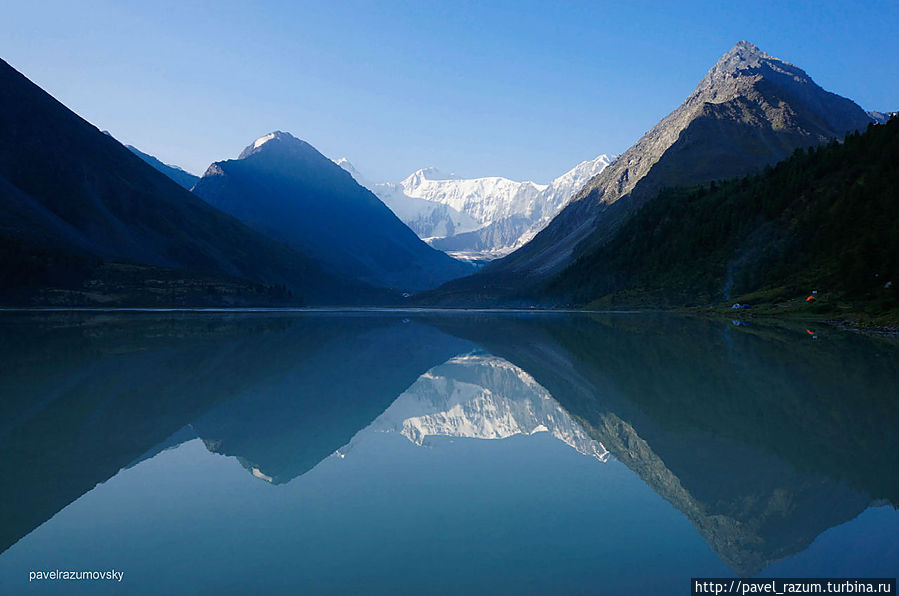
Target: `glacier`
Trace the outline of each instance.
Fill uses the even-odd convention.
[[[549,223],[552,219],[586,183],[603,170],[615,157],[602,154],[591,160],[584,161],[547,184],[540,184],[530,181],[521,182],[498,176],[475,178],[463,178],[451,173],[447,174],[433,167],[419,169],[400,182],[373,183],[360,174],[345,157],[333,160],[355,178],[358,183],[368,188],[423,240],[457,258],[470,261],[488,261],[508,254],[527,242]]]

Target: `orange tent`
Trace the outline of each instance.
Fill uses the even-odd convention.
[[[816,300],[815,296],[810,295],[806,298],[806,302],[816,301],[814,300]]]

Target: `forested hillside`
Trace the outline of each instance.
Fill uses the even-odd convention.
[[[573,263],[545,287],[545,296],[567,303],[699,305],[754,296],[766,300],[794,298],[817,289],[821,294],[880,310],[897,308],[899,271],[899,117],[881,125],[870,125],[866,132],[849,134],[844,142],[803,150],[759,174],[689,189],[667,189],[641,209],[607,244]]]

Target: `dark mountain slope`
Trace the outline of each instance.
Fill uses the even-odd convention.
[[[421,374],[456,354],[471,351],[471,344],[425,326],[405,323],[403,314],[392,317],[262,314],[166,314],[8,313],[0,322],[0,419],[0,473],[4,479],[0,512],[0,553],[94,487],[141,460],[192,435],[182,429],[190,423],[211,448],[228,453],[283,482],[309,468],[341,446],[379,414]]]
[[[358,184],[349,174],[310,145],[286,133],[276,132],[260,138],[242,152],[238,159],[212,164],[193,190],[196,194],[214,206],[239,218],[251,226],[314,256],[343,274],[361,279],[369,283],[400,289],[416,290],[433,287],[448,280],[471,272],[472,268],[426,245],[371,192]]]
[[[49,290],[65,289],[68,303],[114,303],[127,295],[131,301],[158,303],[160,292],[150,292],[141,286],[142,281],[157,274],[156,268],[187,283],[194,279],[201,288],[207,280],[225,280],[237,295],[262,283],[283,286],[313,302],[358,300],[367,289],[362,285],[343,281],[324,271],[311,259],[246,227],[238,220],[209,206],[127,150],[123,145],[77,116],[4,62],[0,61],[0,278],[0,303],[31,303],[35,300],[57,300],[46,295]],[[136,280],[108,268],[108,263],[129,263],[147,268]],[[85,285],[98,279],[108,282],[99,292],[86,292]]]
[[[439,332],[429,326],[406,323],[398,316],[394,318],[350,317],[341,319],[311,317],[296,324],[293,349],[270,349],[272,359],[289,357],[291,364],[282,375],[274,376],[192,422],[192,427],[212,451],[237,457],[248,470],[272,483],[281,484],[305,473],[349,442],[355,434],[370,424],[425,372],[455,356],[473,349],[471,344]]]
[[[700,304],[772,289],[785,296],[805,295],[814,288],[855,303],[866,303],[880,311],[899,307],[899,139],[899,117],[883,125],[870,125],[866,133],[849,135],[844,142],[797,153],[762,174],[691,190],[674,189],[664,192],[623,225],[611,241],[594,252],[580,258],[547,286],[547,296],[583,304],[600,298],[613,303],[645,303]]]
[[[527,289],[556,274],[580,256],[603,244],[634,211],[664,188],[679,185],[691,185],[756,172],[789,156],[795,148],[822,144],[865,126],[872,120],[854,102],[821,89],[802,69],[768,55],[748,42],[739,42],[718,61],[683,104],[659,123],[576,194],[569,205],[531,242],[502,260],[494,262],[475,275],[446,285],[438,301],[469,301],[474,293],[481,293],[479,300],[502,300],[518,294],[527,294]]]
[[[190,190],[196,183],[199,179],[199,177],[186,171],[179,167],[166,164],[161,161],[157,158],[141,151],[135,147],[130,145],[125,145],[129,150],[144,161],[176,182],[184,188]]]

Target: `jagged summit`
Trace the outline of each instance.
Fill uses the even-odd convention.
[[[244,159],[261,151],[264,146],[267,151],[277,148],[292,148],[303,149],[312,148],[311,145],[287,132],[279,131],[274,131],[266,135],[259,137],[239,154],[238,159]]]
[[[420,183],[425,180],[439,181],[440,180],[458,180],[462,178],[454,173],[446,173],[434,166],[430,166],[418,170],[405,179],[414,183]]]
[[[729,51],[724,54],[719,62],[737,59],[747,61],[758,60],[766,58],[773,58],[763,51],[757,46],[751,42],[744,40],[740,40]]]
[[[801,68],[766,53],[748,41],[739,41],[721,57],[701,80],[692,94],[676,109],[664,118],[607,169],[593,179],[573,198],[572,205],[590,196],[587,210],[608,205],[637,190],[636,202],[650,198],[664,186],[696,184],[705,180],[740,175],[785,158],[794,148],[819,144],[865,126],[870,118],[852,101],[821,89]],[[552,266],[564,263],[575,243],[579,242],[593,225],[579,225],[595,213],[578,213],[568,229],[578,231],[558,254]],[[658,171],[648,178],[649,169]]]
[[[750,42],[746,41],[739,41],[717,61],[699,83],[694,91],[687,99],[685,105],[698,100],[717,103],[729,100],[746,92],[750,85],[765,77],[779,79],[789,84],[814,85],[812,80],[801,68],[766,53]]]
[[[682,104],[666,116],[618,158],[587,182],[565,207],[533,240],[508,256],[486,267],[476,276],[447,288],[448,292],[458,295],[473,290],[483,297],[485,288],[497,288],[497,294],[550,277],[607,241],[622,222],[665,187],[692,186],[713,180],[745,175],[787,158],[796,148],[819,145],[865,127],[872,120],[856,103],[821,88],[801,68],[769,55],[747,41],[739,41],[716,62]]]
[[[736,77],[748,70],[759,68],[765,61],[783,62],[769,55],[750,42],[740,41],[720,58],[700,83],[699,88],[706,82],[721,82],[726,79]]]

